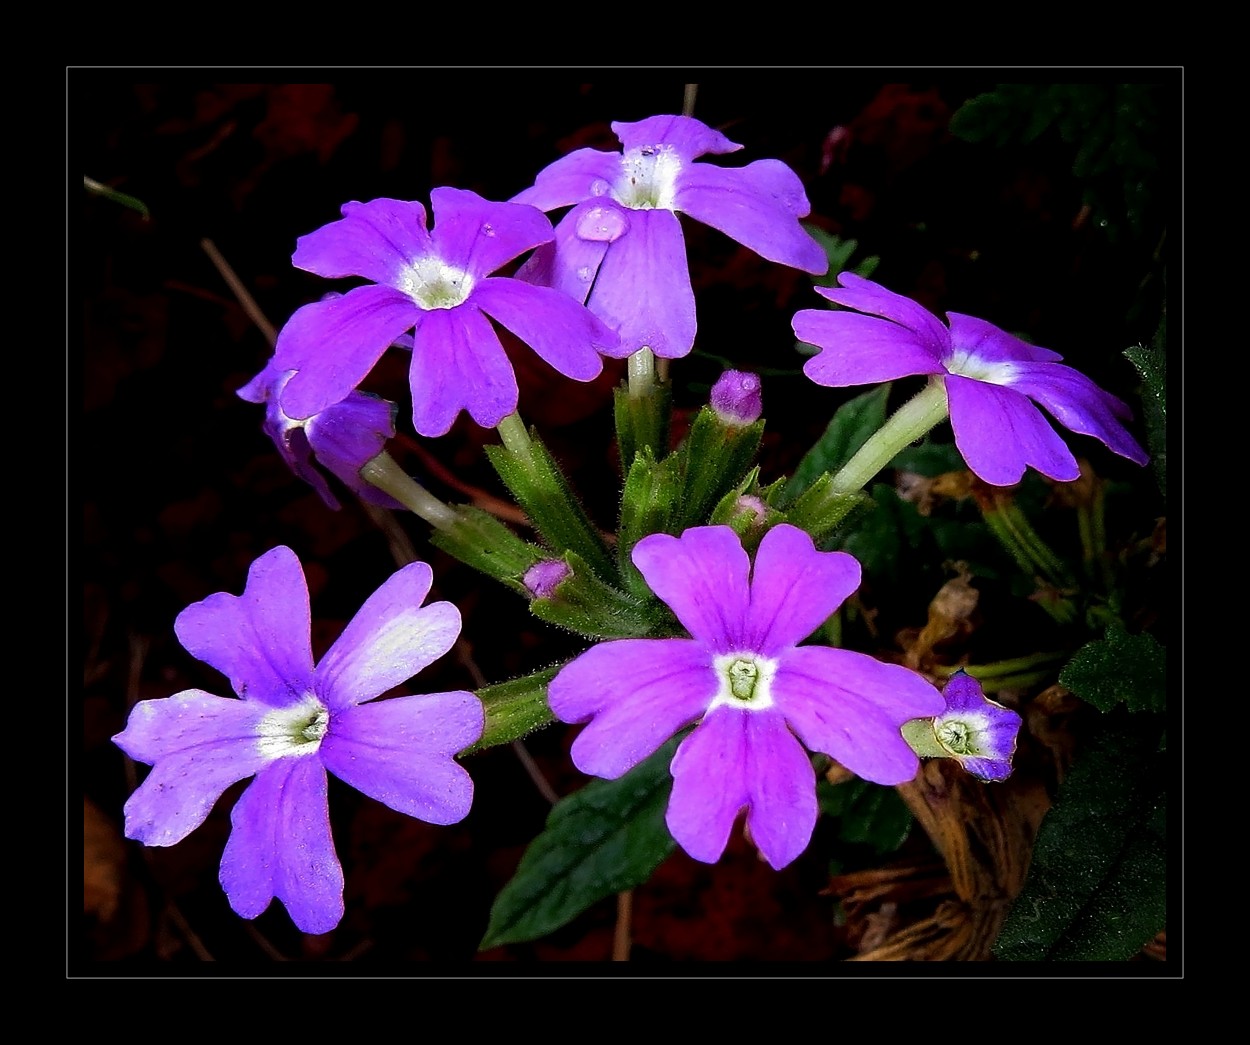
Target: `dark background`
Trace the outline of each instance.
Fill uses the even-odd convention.
[[[617,148],[609,123],[680,111],[686,78],[700,81],[694,114],[745,148],[708,162],[736,165],[771,156],[791,164],[806,184],[814,225],[860,244],[852,260],[880,256],[873,278],[932,307],[975,314],[1055,349],[1109,390],[1136,404],[1136,374],[1118,353],[1153,336],[1158,312],[1142,307],[1142,282],[1176,246],[1160,237],[1178,198],[1180,90],[1175,71],[1137,71],[1158,85],[1158,112],[1137,162],[1155,193],[1130,221],[1123,161],[1109,172],[1076,176],[1079,145],[1052,131],[1027,142],[969,144],[949,134],[950,114],[1004,77],[989,71],[720,70],[699,72],[416,69],[337,73],[333,82],[223,82],[182,72],[68,70],[70,477],[71,603],[82,592],[81,629],[70,632],[70,719],[70,815],[86,799],[83,915],[71,890],[71,956],[86,962],[185,967],[201,961],[604,961],[610,954],[616,907],[608,900],[544,941],[476,953],[491,904],[550,809],[509,747],[474,756],[475,808],[462,824],[436,829],[331,783],[333,829],[347,879],[347,915],[332,935],[302,938],[277,902],[253,924],[234,917],[215,879],[235,787],[202,827],[174,849],[143,849],[119,836],[122,804],[142,775],[110,742],[133,703],[194,686],[228,694],[226,680],[182,651],[171,628],[179,610],[215,591],[240,592],[251,560],[279,543],[293,547],[306,567],[318,654],[394,567],[386,536],[349,495],[336,513],[287,470],[260,428],[261,410],[233,393],[265,364],[270,349],[200,245],[211,239],[274,326],[336,285],[290,266],[296,238],[337,218],[342,202],[387,196],[428,202],[430,188],[448,184],[504,200],[530,185],[540,169],[574,147]],[[676,853],[633,898],[634,962],[746,959],[832,961],[853,953],[825,885],[832,853],[820,831],[807,854],[777,875],[736,839],[715,869]],[[765,373],[764,481],[789,473],[848,394],[803,379],[789,321],[796,309],[822,306],[807,276],[763,261],[720,234],[683,218],[699,312],[696,352],[672,366],[678,428],[728,362]],[[525,351],[516,354],[523,418],[539,427],[602,526],[612,529],[619,491],[609,407],[619,364],[589,386],[566,381]],[[429,546],[421,520],[404,516],[398,523],[435,572],[435,596],[457,602],[476,666],[490,683],[536,670],[583,647],[530,617],[524,602]],[[444,439],[412,438],[402,359],[387,357],[365,386],[400,401],[397,457],[447,501],[504,493],[480,449],[495,438],[463,417]],[[573,730],[557,725],[526,741],[551,786],[566,795],[583,782],[566,758]],[[475,687],[468,667],[451,654],[413,681],[415,692]],[[143,201],[151,218],[81,188],[84,176]],[[899,603],[897,625],[924,623],[924,600]],[[902,857],[931,861],[923,836],[912,838]],[[1098,465],[1114,476],[1123,464],[1104,452]]]

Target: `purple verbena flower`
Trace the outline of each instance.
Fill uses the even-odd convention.
[[[263,370],[236,392],[245,401],[266,404],[266,414],[263,428],[295,475],[309,482],[331,510],[340,507],[324,476],[313,464],[314,459],[342,481],[362,500],[388,509],[401,509],[405,507],[360,476],[360,469],[383,450],[388,439],[395,435],[393,403],[366,393],[352,391],[342,400],[301,421],[286,415],[280,405],[281,394],[294,372],[277,370],[272,360]]]
[[[1002,781],[1012,773],[1012,761],[1022,720],[1019,714],[986,697],[978,680],[961,669],[952,674],[942,692],[946,705],[946,710],[933,718],[909,723],[904,727],[904,735],[917,753],[923,756],[949,757],[957,759],[966,771],[984,781]]]
[[[175,631],[186,650],[226,675],[239,699],[223,698],[196,688],[134,706],[124,731],[112,738],[131,758],[154,767],[125,805],[125,835],[149,845],[175,845],[203,822],[227,786],[254,775],[232,812],[232,831],[223,854],[219,878],[233,909],[244,918],[256,918],[277,896],[302,932],[325,933],[338,924],[343,912],[343,875],[330,832],[326,771],[395,810],[437,825],[455,823],[468,813],[473,797],[472,781],[453,756],[480,738],[485,721],[481,703],[472,692],[456,691],[370,702],[426,667],[452,647],[460,631],[460,612],[447,601],[421,606],[432,584],[430,566],[417,561],[395,572],[366,602],[316,666],[312,660],[308,590],[299,560],[288,547],[276,547],[253,562],[242,597],[220,592],[188,607],[176,618]]]
[[[290,417],[304,419],[347,397],[391,344],[412,329],[413,346],[410,373],[414,427],[425,436],[445,435],[463,408],[482,427],[493,427],[516,409],[519,395],[515,373],[490,319],[511,331],[561,374],[589,382],[602,371],[602,355],[622,355],[616,336],[579,303],[552,289],[491,274],[526,251],[553,238],[549,220],[534,207],[487,201],[471,191],[442,187],[431,192],[435,228],[427,232],[426,210],[420,203],[385,199],[344,204],[343,218],[299,239],[292,263],[326,278],[360,276],[374,281],[334,299],[310,303],[297,310],[278,335],[274,361],[281,371],[297,371],[281,393],[281,409]]]
[[[795,314],[792,326],[799,339],[823,349],[803,366],[805,374],[818,384],[835,387],[888,381],[912,375],[930,375],[944,384],[955,442],[969,468],[987,483],[1005,487],[1019,482],[1028,466],[1059,482],[1075,480],[1081,474],[1074,455],[1043,415],[1038,404],[1069,430],[1096,438],[1115,453],[1143,466],[1149,457],[1123,426],[1133,416],[1129,406],[1072,368],[1061,364],[1062,355],[1027,343],[981,319],[950,311],[947,325],[917,303],[852,273],[839,274],[840,288],[815,288],[821,295],[851,311],[803,310]]]
[[[807,750],[826,753],[866,780],[893,785],[912,779],[920,763],[899,731],[906,720],[939,714],[945,705],[936,688],[915,672],[860,653],[818,645],[798,646],[858,587],[861,566],[847,553],[818,551],[806,532],[782,523],[766,533],[752,562],[729,526],[691,527],[679,537],[656,533],[638,542],[631,557],[650,587],[674,612],[691,638],[615,640],[592,647],[561,670],[549,685],[549,706],[561,721],[587,724],[572,744],[572,761],[585,773],[610,779],[620,777],[685,726],[699,723],[680,745],[671,764],[673,789],[665,820],[675,840],[695,859],[711,863],[721,856],[737,816],[745,807],[750,835],[767,861],[779,870],[805,850],[817,819],[816,780]]]
[[[539,174],[534,185],[512,199],[548,210],[573,206],[556,227],[554,243],[539,248],[517,274],[536,283],[559,288],[588,306],[619,333],[625,355],[646,347],[660,357],[682,357],[692,349],[696,330],[695,306],[678,212],[719,230],[769,260],[819,275],[828,269],[827,255],[797,220],[811,211],[801,181],[789,167],[776,159],[764,159],[736,169],[695,162],[700,155],[729,153],[742,148],[719,132],[690,117],[665,115],[611,126],[623,146],[621,153],[582,148],[552,163]]]
[[[725,424],[739,426],[751,424],[762,415],[761,382],[759,376],[753,373],[727,369],[712,387],[709,399],[711,406]]]

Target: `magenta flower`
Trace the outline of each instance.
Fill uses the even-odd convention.
[[[263,428],[295,475],[311,484],[329,508],[336,510],[340,507],[324,476],[313,464],[314,459],[343,482],[362,500],[390,509],[403,509],[402,505],[360,476],[360,469],[383,450],[388,439],[395,435],[394,404],[366,393],[352,391],[343,400],[303,420],[292,419],[281,410],[280,395],[294,372],[277,370],[271,360],[264,370],[236,392],[239,397],[249,402],[266,404],[266,416]]]
[[[400,812],[436,824],[451,824],[467,816],[473,797],[472,780],[452,756],[480,738],[485,720],[480,700],[467,690],[399,697],[367,704],[420,671],[450,649],[460,632],[460,612],[446,601],[421,607],[431,585],[431,569],[417,561],[396,572],[367,601],[315,667],[311,651],[308,591],[299,561],[289,548],[277,547],[253,562],[242,597],[219,592],[183,610],[174,624],[179,640],[190,653],[227,675],[239,700],[193,689],[135,705],[125,730],[112,739],[132,758],[154,767],[125,805],[125,835],[149,845],[173,846],[201,824],[228,786],[251,775],[255,777],[232,810],[232,830],[223,855],[219,878],[233,909],[244,918],[256,918],[277,896],[302,932],[324,933],[336,926],[343,913],[343,873],[332,841],[327,800],[327,770],[357,789]]]
[[[728,526],[694,527],[678,537],[656,533],[637,543],[631,557],[651,588],[674,612],[691,638],[615,640],[594,646],[562,669],[549,686],[550,709],[564,722],[589,722],[572,744],[572,761],[585,773],[610,779],[620,777],[684,727],[698,722],[672,760],[673,789],[665,820],[675,840],[695,859],[711,863],[721,856],[739,812],[747,809],[746,826],[765,859],[780,870],[806,849],[817,819],[816,780],[807,750],[826,753],[866,780],[892,785],[912,779],[920,762],[899,731],[906,720],[939,714],[945,705],[939,692],[919,674],[860,653],[818,645],[798,646],[858,587],[861,566],[847,553],[817,551],[809,534],[783,523],[765,534],[752,564],[734,532]]]
[[[490,274],[529,249],[553,239],[549,220],[534,207],[487,201],[471,191],[442,187],[430,193],[436,227],[427,233],[425,208],[419,203],[385,199],[344,204],[343,218],[299,239],[292,263],[326,278],[360,276],[374,281],[336,298],[311,303],[297,310],[278,335],[274,366],[281,371],[297,371],[281,393],[281,410],[291,418],[305,419],[347,398],[392,343],[412,329],[413,346],[410,374],[414,427],[423,436],[445,435],[463,408],[482,427],[493,427],[518,407],[516,375],[490,320],[507,328],[561,374],[585,382],[602,372],[602,355],[621,355],[617,337],[579,303],[552,289]]]
[[[819,275],[827,270],[828,257],[797,220],[811,211],[800,178],[781,161],[766,158],[736,169],[695,162],[700,155],[732,153],[742,147],[696,119],[682,116],[656,116],[637,122],[611,124],[624,149],[614,154],[584,147],[558,160],[539,173],[534,186],[514,196],[514,202],[532,204],[545,211],[573,206],[555,229],[555,243],[538,248],[517,276],[562,290],[581,301],[619,333],[625,355],[647,347],[659,357],[685,356],[692,348],[696,330],[695,306],[678,212],[721,231],[766,259]]]
[[[710,404],[724,424],[732,426],[750,425],[762,415],[762,403],[761,382],[759,376],[753,373],[727,369],[712,387],[709,398]]]
[[[913,375],[930,375],[944,384],[955,442],[969,468],[987,483],[1005,487],[1019,482],[1028,465],[1054,480],[1071,481],[1079,477],[1079,467],[1071,451],[1038,409],[1039,404],[1070,431],[1095,437],[1115,453],[1143,466],[1149,457],[1123,426],[1133,416],[1129,406],[1072,368],[1060,364],[1062,355],[1027,343],[979,318],[948,312],[948,326],[917,303],[852,273],[840,273],[841,288],[815,288],[821,295],[851,311],[803,310],[795,314],[792,326],[798,338],[824,350],[804,364],[804,372],[817,384],[835,387],[882,382]]]

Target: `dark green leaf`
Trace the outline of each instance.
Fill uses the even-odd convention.
[[[671,787],[669,768],[679,738],[675,738],[620,779],[613,781],[595,780],[557,804],[548,817],[545,830],[528,846],[515,875],[497,896],[480,949],[536,939],[557,930],[601,899],[644,883],[675,846],[663,819]]]
[[[1162,711],[1166,706],[1165,649],[1148,633],[1130,634],[1120,623],[1109,625],[1104,639],[1091,642],[1080,649],[1059,675],[1059,681],[1083,700],[1105,712],[1123,702],[1132,711]]]
[[[907,838],[914,819],[895,789],[856,779],[832,786],[823,780],[818,786],[818,799],[822,813],[837,818],[839,836],[843,842],[869,845],[880,856],[896,851]]]
[[[1167,453],[1166,424],[1166,365],[1165,361],[1166,317],[1160,323],[1152,347],[1139,346],[1127,349],[1124,353],[1142,375],[1144,385],[1142,396],[1144,420],[1147,428],[1148,446],[1151,456],[1151,461],[1161,493],[1166,497],[1166,463]]]
[[[1159,724],[1120,714],[1097,719],[1094,734],[1085,741],[1039,832],[1026,886],[1013,905],[994,948],[998,959],[1008,961],[1126,961],[1166,925],[1165,769],[1158,748]]]

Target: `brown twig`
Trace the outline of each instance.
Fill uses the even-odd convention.
[[[210,239],[205,238],[201,240],[201,246],[233,293],[244,311],[266,338],[272,347],[276,342],[277,331],[275,327],[270,323],[227,261]]]

